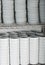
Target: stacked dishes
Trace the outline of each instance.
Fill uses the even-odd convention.
[[[34,32],[27,32],[27,34],[29,37],[29,64],[33,65],[37,65],[38,63],[38,43],[39,37],[34,34]]]
[[[15,0],[15,5],[16,17],[16,23],[20,25],[22,25],[26,24],[26,0]]]
[[[10,61],[11,65],[19,65],[19,38],[17,34],[15,33],[11,33],[10,36]]]
[[[38,0],[28,0],[28,20],[29,24],[38,24],[39,19],[38,18]]]
[[[13,23],[14,23],[14,17],[13,4],[13,0],[2,0],[3,10],[3,18],[4,24],[9,24],[9,25]]]
[[[40,0],[40,19],[42,24],[44,24],[45,22],[45,0]]]
[[[0,37],[0,65],[9,65],[9,39],[7,34],[2,34]]]
[[[40,41],[39,52],[39,63],[44,65],[45,63],[45,37],[44,36],[40,36]]]
[[[38,49],[38,56],[39,54],[38,59],[39,57],[38,62],[40,65],[44,65],[45,63],[45,35],[44,34],[40,32],[36,32],[36,35],[39,37],[38,44],[39,42],[38,46],[39,44]]]
[[[28,65],[29,63],[29,38],[26,34],[25,32],[21,32],[20,37],[20,64],[23,65]]]
[[[30,64],[38,64],[38,37],[34,36],[36,37],[30,37]]]
[[[9,34],[7,33],[0,33],[0,65],[29,65],[27,64],[32,65],[36,65],[40,64],[41,65],[45,65],[45,38],[44,34],[40,32],[35,32],[37,31],[34,32],[33,30],[32,34],[29,30],[29,32],[23,31],[21,32],[10,32]],[[35,34],[34,35],[34,33],[35,33]]]

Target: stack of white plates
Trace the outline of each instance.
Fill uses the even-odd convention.
[[[13,0],[2,0],[3,6],[3,16],[4,24],[10,24],[14,23],[14,17],[13,4]]]
[[[26,24],[26,0],[15,0],[15,4],[16,16],[16,23],[22,25]]]
[[[9,64],[14,65],[19,65],[19,39],[17,34],[15,32],[13,35],[13,32],[10,36],[10,61],[11,63]]]
[[[41,64],[45,64],[45,37],[40,37],[40,41],[39,52],[40,50],[39,55],[39,63]]]
[[[45,0],[40,0],[40,15],[41,23],[44,24],[45,22]]]
[[[30,36],[30,64],[36,64],[34,65],[38,64],[38,39],[40,39],[36,36],[32,36],[34,35]]]
[[[0,36],[0,64],[3,65],[9,65],[9,39],[7,34],[3,34],[5,35]]]
[[[38,24],[38,20],[39,22],[38,17],[38,0],[28,0],[28,20],[29,24]]]
[[[0,24],[1,22],[1,0],[0,1]]]
[[[21,32],[20,37],[20,53],[21,65],[28,65],[29,63],[29,38],[26,34],[25,32]]]

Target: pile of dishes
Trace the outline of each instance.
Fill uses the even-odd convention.
[[[26,3],[26,0],[2,0],[2,1],[0,1],[0,4],[2,2],[2,4],[0,5],[0,21],[1,21],[1,19],[3,19],[3,22],[4,24],[9,25],[13,24],[14,23],[19,25],[26,25],[28,23],[28,24],[45,24],[45,0],[27,0],[27,3]],[[2,18],[1,18],[1,13],[2,13]],[[2,6],[2,9],[1,9]],[[28,18],[28,21],[27,21]],[[27,15],[29,15],[27,16]],[[1,10],[2,10],[2,11]],[[2,23],[2,22],[1,22]]]

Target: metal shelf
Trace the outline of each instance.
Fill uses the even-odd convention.
[[[30,24],[23,25],[19,25],[21,26],[13,24],[11,25],[0,24],[0,33],[6,32],[17,31],[27,31],[32,30],[41,31],[44,26],[45,28],[45,25],[28,25]]]

